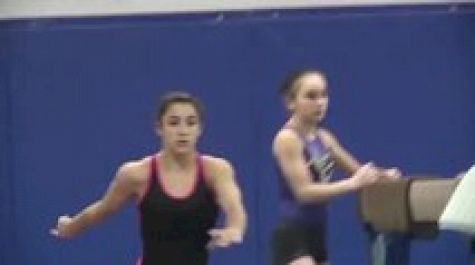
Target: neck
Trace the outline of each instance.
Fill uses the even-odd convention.
[[[304,134],[304,135],[315,134],[318,128],[318,125],[312,121],[306,121],[294,115],[288,120],[287,125],[288,125],[296,129],[300,132]]]
[[[194,166],[196,154],[196,152],[192,152],[184,154],[180,154],[174,153],[168,150],[162,150],[160,153],[161,159],[165,165],[170,167],[177,168],[188,168]]]

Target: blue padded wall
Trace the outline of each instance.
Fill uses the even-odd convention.
[[[59,214],[72,214],[100,196],[120,163],[156,152],[159,144],[152,131],[152,118],[158,96],[171,89],[185,89],[200,97],[207,107],[206,129],[200,144],[200,151],[229,158],[235,166],[249,216],[249,229],[244,245],[232,249],[213,252],[211,264],[266,264],[268,260],[267,245],[270,231],[275,223],[276,197],[276,176],[271,154],[272,136],[287,118],[276,89],[287,71],[299,68],[318,68],[326,73],[329,80],[331,103],[326,124],[349,150],[362,161],[373,160],[384,166],[395,165],[408,175],[427,174],[451,176],[473,164],[475,155],[475,113],[472,106],[475,98],[475,8],[469,6],[426,6],[394,8],[360,8],[215,14],[98,18],[45,19],[0,22],[0,136],[1,150],[0,207],[1,213],[0,262],[7,265],[74,264],[132,264],[140,253],[136,211],[132,203],[117,215],[73,241],[61,242],[49,236],[48,231]],[[357,217],[354,194],[334,200],[330,210],[329,246],[332,265],[367,264],[366,241]],[[416,241],[413,245],[412,264],[469,264],[464,238],[451,233],[442,233],[441,238],[433,242]]]

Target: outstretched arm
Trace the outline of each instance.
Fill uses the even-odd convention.
[[[241,243],[246,229],[247,219],[241,196],[241,192],[234,178],[234,171],[230,163],[223,159],[213,158],[212,160],[211,185],[213,186],[216,196],[217,202],[225,215],[226,222],[224,228],[220,229],[213,229],[209,231],[212,239],[208,247],[226,247],[236,243]]]
[[[101,199],[91,204],[82,210],[76,215],[72,217],[65,215],[58,218],[56,227],[50,230],[51,234],[60,238],[71,238],[79,234],[89,227],[90,227],[100,222],[121,208],[122,205],[136,193],[134,192],[137,184],[133,175],[134,168],[129,164],[125,164],[120,167],[114,179],[110,184],[107,190]]]

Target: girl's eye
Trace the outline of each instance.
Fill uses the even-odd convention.
[[[314,100],[318,98],[323,98],[328,96],[327,91],[326,93],[326,89],[325,91],[310,91],[305,94],[305,97],[308,99]]]
[[[172,118],[168,119],[168,120],[167,124],[171,126],[177,126],[179,123],[179,119],[175,118]]]
[[[306,93],[306,98],[311,99],[312,99],[312,100],[317,98],[318,97],[318,93],[316,92],[310,92]]]
[[[192,117],[188,117],[187,122],[188,126],[193,126],[197,124],[197,118],[193,116]]]

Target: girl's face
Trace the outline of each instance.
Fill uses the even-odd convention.
[[[326,81],[324,77],[317,73],[310,73],[304,75],[297,80],[295,86],[295,94],[293,99],[289,100],[288,106],[291,111],[303,121],[311,123],[318,123],[325,117],[328,107],[329,100]]]
[[[196,145],[202,131],[202,126],[200,118],[194,106],[189,103],[172,103],[161,118],[156,127],[156,132],[161,138],[163,148],[169,150],[173,153],[178,154],[188,154],[196,151]]]

